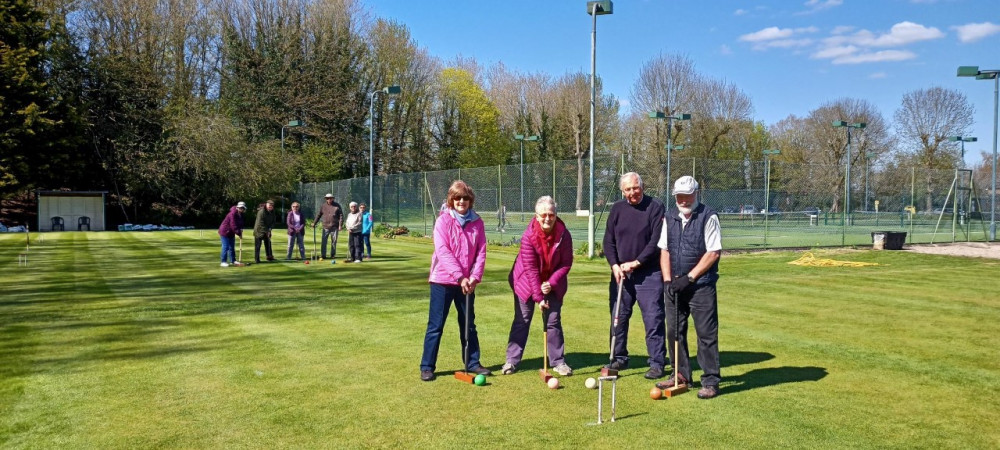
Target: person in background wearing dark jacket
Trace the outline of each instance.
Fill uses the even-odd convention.
[[[323,225],[322,232],[321,258],[325,260],[327,253],[327,243],[329,237],[331,241],[330,254],[331,264],[335,264],[336,250],[339,233],[343,223],[343,211],[341,205],[335,201],[335,196],[331,193],[325,194],[325,202],[321,207],[313,223],[313,228],[315,228],[322,218]]]
[[[628,369],[627,337],[633,306],[638,303],[644,322],[649,369],[644,376],[648,379],[663,378],[666,361],[663,288],[659,259],[659,252],[656,245],[661,232],[664,207],[659,200],[645,195],[641,177],[634,171],[620,177],[620,186],[624,199],[614,203],[608,216],[603,243],[603,250],[612,270],[612,276],[609,286],[610,305],[615,343],[612,360],[606,367],[617,370]],[[618,327],[614,325],[615,308],[619,283],[623,285]]]
[[[688,315],[692,316],[698,340],[698,363],[703,372],[701,376],[701,388],[696,396],[705,400],[719,395],[720,367],[718,340],[718,308],[716,286],[718,278],[718,264],[721,254],[721,229],[718,215],[708,206],[698,202],[698,184],[692,176],[683,176],[675,182],[673,192],[675,203],[666,214],[658,244],[661,250],[660,263],[664,288],[669,290],[667,309],[668,336],[671,359],[677,367],[678,377],[681,384],[687,384],[692,378],[688,348],[687,333]],[[672,377],[664,383],[657,384],[661,389],[672,387],[676,381]],[[674,339],[676,335],[678,343],[678,354],[674,354]]]
[[[287,252],[286,259],[290,261],[296,243],[299,248],[300,258],[305,260],[304,237],[304,228],[306,224],[305,216],[301,213],[299,202],[293,202],[286,219],[288,238]]]
[[[521,360],[528,338],[535,305],[537,304],[544,317],[545,323],[549,361],[554,371],[563,376],[572,375],[572,370],[564,359],[564,338],[561,320],[561,312],[568,285],[567,276],[573,262],[573,248],[571,235],[562,220],[558,218],[555,200],[549,196],[543,196],[536,201],[535,216],[521,237],[521,246],[509,276],[509,282],[514,292],[515,313],[510,332],[505,363],[502,368],[502,375],[514,374]]]
[[[245,203],[241,201],[235,206],[231,207],[228,213],[219,228],[218,233],[221,238],[222,247],[221,256],[221,267],[227,267],[236,261],[235,244],[235,237],[238,236],[242,239],[243,219],[243,215],[246,209]]]
[[[260,263],[260,252],[261,244],[264,244],[267,261],[274,261],[271,242],[272,230],[277,222],[277,214],[274,210],[274,204],[273,200],[268,200],[258,209],[254,227],[254,258],[256,263]]]

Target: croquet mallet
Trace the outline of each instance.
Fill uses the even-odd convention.
[[[539,370],[540,377],[545,384],[554,376],[549,373],[547,366],[548,359],[547,344],[547,326],[549,315],[548,300],[547,298],[539,305],[545,305],[541,308],[542,313],[543,341],[542,339],[543,349],[543,368]]]
[[[624,275],[618,285],[618,292],[612,321],[610,347],[609,365],[615,362],[615,352],[616,334],[619,318],[620,305],[622,297],[624,281],[626,277]],[[607,367],[603,367],[601,370],[601,377],[618,376],[618,370]]]
[[[470,296],[467,292],[465,295],[465,313],[464,334],[465,338],[463,344],[463,370],[454,372],[454,377],[459,380],[471,384],[475,383],[474,382],[475,375],[468,373],[468,346],[469,318]]]
[[[679,309],[679,294],[668,287],[665,290],[664,295],[671,295],[673,300],[675,313],[674,340],[674,357],[672,363],[674,371],[673,378],[674,384],[662,390],[663,396],[668,398],[676,396],[688,391],[687,381],[680,383],[679,372],[679,328],[680,324]]]

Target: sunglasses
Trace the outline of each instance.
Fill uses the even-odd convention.
[[[471,201],[471,197],[467,196],[457,196],[459,197],[455,197],[454,201],[458,201],[460,200],[467,201]]]

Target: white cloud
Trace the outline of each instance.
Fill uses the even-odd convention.
[[[747,10],[741,9],[736,9],[733,14],[737,16],[741,16],[747,14],[748,12]]]
[[[769,48],[798,48],[811,45],[814,41],[811,39],[779,39],[758,43],[753,46],[753,49],[758,51],[765,50]]]
[[[953,29],[957,31],[959,39],[962,43],[969,43],[977,41],[994,34],[1000,33],[1000,25],[994,24],[990,22],[985,22],[983,23],[971,23],[963,25],[951,27]]]
[[[871,74],[867,77],[870,79],[883,79],[887,77],[887,76],[886,72],[876,72]]]
[[[831,32],[832,35],[839,35],[848,33],[854,30],[857,27],[851,26],[836,26]]]
[[[855,64],[877,62],[902,61],[915,58],[916,54],[912,52],[903,50],[884,50],[875,52],[868,52],[838,57],[833,59],[832,63],[837,65],[844,64]]]
[[[806,11],[800,12],[795,14],[801,15],[814,13],[841,5],[843,2],[843,0],[809,0],[802,4],[809,9]]]
[[[875,39],[871,45],[878,47],[890,47],[906,45],[912,43],[927,40],[936,39],[944,37],[944,33],[933,27],[926,27],[922,25],[906,21],[893,25],[888,34],[884,34]]]
[[[820,30],[814,26],[809,27],[795,28],[796,29],[789,28],[769,27],[755,32],[742,35],[739,38],[740,41],[751,42],[759,42],[772,40],[789,38],[797,34],[814,33]]]
[[[725,55],[731,55],[733,52],[731,48],[727,45],[726,44],[722,44],[719,50],[720,54]]]
[[[823,48],[811,55],[812,58],[817,59],[830,59],[848,56],[857,53],[859,49],[858,47],[851,45],[839,46]]]

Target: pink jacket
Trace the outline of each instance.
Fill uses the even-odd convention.
[[[462,279],[468,277],[478,282],[482,281],[485,266],[486,254],[486,238],[484,224],[481,218],[477,216],[461,227],[446,209],[440,213],[434,227],[434,252],[432,256],[430,269],[429,282],[446,285],[459,285]]]
[[[518,298],[525,302],[532,300],[537,303],[543,301],[544,297],[541,291],[541,282],[548,281],[552,286],[552,296],[561,301],[566,294],[568,286],[567,275],[573,263],[573,248],[571,236],[561,219],[557,219],[558,221],[554,232],[559,234],[550,250],[551,255],[552,273],[548,280],[541,280],[540,275],[542,264],[542,246],[538,244],[533,236],[534,222],[527,228],[522,236],[520,250],[509,276],[509,282]]]

